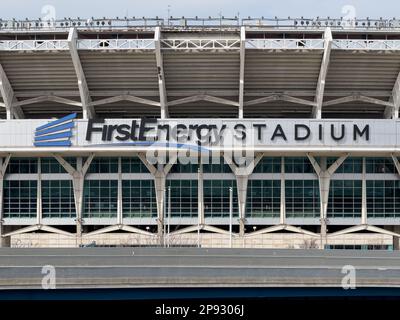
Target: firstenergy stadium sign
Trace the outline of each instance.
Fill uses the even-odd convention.
[[[156,119],[141,119],[128,122],[111,124],[103,120],[88,120],[85,138],[87,142],[100,139],[103,143],[124,142],[150,142],[161,141],[193,144],[211,146],[221,146],[225,144],[261,143],[286,142],[293,143],[303,141],[323,141],[338,142],[349,139],[355,142],[362,141],[369,142],[371,131],[370,124],[344,123],[308,123],[280,121],[235,122],[215,121],[189,123],[174,121],[160,121]]]

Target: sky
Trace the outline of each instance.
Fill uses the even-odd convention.
[[[277,16],[282,18],[303,16],[313,18],[318,17],[344,17],[352,15],[358,18],[377,18],[381,17],[388,18],[400,18],[400,0],[276,0],[272,1],[260,0],[154,0],[21,0],[0,0],[0,17],[4,20],[14,18],[18,19],[33,18],[43,18],[51,12],[57,19],[82,17],[80,18],[122,17],[126,16],[167,17],[169,11],[171,16],[200,17],[217,16],[233,17],[239,14],[240,17],[273,17]]]

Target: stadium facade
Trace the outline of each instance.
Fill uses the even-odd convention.
[[[0,87],[1,91],[0,154],[0,232],[2,245],[75,246],[95,241],[101,244],[142,245],[156,244],[214,246],[290,247],[330,247],[334,246],[398,248],[400,233],[400,123],[398,119],[400,102],[400,26],[398,20],[273,19],[125,19],[68,19],[61,21],[0,21]]]

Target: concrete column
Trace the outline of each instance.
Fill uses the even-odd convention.
[[[161,171],[157,170],[154,174],[155,189],[156,193],[157,209],[157,223],[158,229],[157,227],[159,239],[163,239],[164,214],[165,196],[166,175]]]
[[[320,166],[321,170],[319,177],[320,202],[320,212],[321,234],[321,247],[323,248],[326,243],[327,227],[327,210],[329,198],[330,182],[330,176],[327,171],[327,161],[326,157],[322,157]]]
[[[166,177],[173,165],[177,159],[177,154],[171,156],[168,163],[164,165],[162,164],[154,165],[149,162],[144,153],[139,153],[138,156],[142,162],[153,176],[155,185],[156,198],[157,204],[157,230],[160,243],[162,245],[164,237],[164,219],[165,193]]]
[[[122,168],[121,157],[118,157],[118,184],[117,203],[117,224],[122,225],[123,223],[123,211],[122,192]]]
[[[0,157],[0,248],[3,247],[10,247],[10,243],[11,241],[10,237],[3,237],[4,228],[3,224],[4,222],[3,218],[4,210],[4,179],[6,171],[9,161],[11,157],[10,153],[4,160]]]
[[[239,212],[239,235],[244,237],[245,229],[245,223],[246,219],[245,214],[246,207],[247,193],[248,180],[254,169],[262,158],[264,154],[259,152],[246,166],[237,166],[233,161],[230,155],[224,154],[225,161],[230,167],[236,178],[237,185],[237,189]]]
[[[75,206],[76,214],[76,236],[77,244],[82,244],[82,220],[83,202],[84,180],[87,171],[95,155],[94,153],[91,153],[84,164],[82,157],[77,157],[76,169],[73,167],[59,155],[53,154],[54,157],[60,164],[70,175],[72,178],[74,197]]]
[[[281,166],[280,185],[281,188],[280,193],[280,224],[284,225],[285,223],[286,225],[286,208],[285,189],[285,162],[284,157],[281,157]]]
[[[340,166],[348,156],[348,154],[341,155],[328,169],[327,164],[327,157],[320,157],[320,164],[316,160],[311,154],[307,154],[307,158],[308,157],[317,175],[319,180],[320,200],[320,216],[321,232],[320,231],[321,238],[321,248],[323,248],[327,242],[327,221],[328,223],[327,214],[327,210],[329,198],[330,184],[331,177],[334,173]]]
[[[76,218],[76,231],[77,239],[79,244],[81,243],[82,233],[82,221],[83,201],[84,179],[83,175],[81,174],[82,170],[82,161],[83,161],[82,157],[78,157],[77,160],[77,166],[76,170],[73,175],[73,182],[74,196],[76,212],[77,213]]]
[[[367,201],[366,182],[366,159],[364,156],[362,159],[362,202],[361,219],[361,223],[362,225],[366,225],[367,223]]]
[[[42,223],[42,183],[41,164],[41,159],[39,156],[37,164],[37,200],[36,211],[37,209],[36,216],[36,223],[37,225],[41,225]]]
[[[247,194],[248,179],[249,175],[243,174],[237,174],[236,176],[237,188],[238,201],[239,211],[239,236],[243,236],[245,232],[245,224],[246,218],[245,218]]]

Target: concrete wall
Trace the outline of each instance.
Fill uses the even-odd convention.
[[[319,238],[313,238],[306,235],[282,233],[271,233],[245,238],[233,238],[233,247],[240,248],[302,248],[319,247],[320,243]],[[11,241],[11,247],[77,247],[78,245],[75,238],[62,235],[39,233],[31,233],[12,236]],[[83,237],[83,244],[89,244],[94,241],[99,245],[126,246],[155,246],[158,242],[158,238],[135,234],[123,233],[110,233],[87,237]],[[335,245],[392,245],[393,239],[390,235],[372,234],[348,234],[328,239],[328,244]],[[229,247],[229,237],[225,235],[209,233],[204,233],[200,235],[200,242],[202,247],[216,248],[221,247]],[[170,242],[171,245],[192,246],[197,246],[198,240],[197,232],[194,234],[185,234],[171,237]]]

